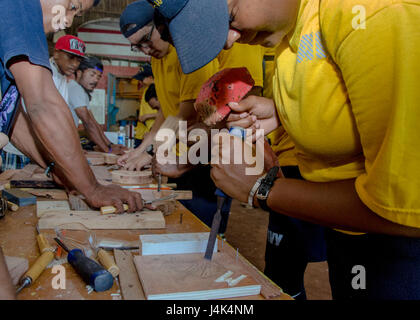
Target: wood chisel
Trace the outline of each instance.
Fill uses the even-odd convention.
[[[165,201],[173,199],[174,199],[178,196],[176,194],[172,194],[164,197],[151,200],[143,201],[143,205],[147,205],[151,204],[155,202]],[[116,213],[117,210],[116,207],[112,206],[104,206],[100,208],[101,215],[102,214],[111,214]],[[126,211],[130,208],[129,207],[127,204],[123,204],[123,208],[125,212]]]
[[[253,87],[255,83],[247,68],[229,68],[220,71],[212,76],[201,88],[198,96],[193,106],[204,124],[212,126],[226,118],[231,111],[228,103],[241,101],[249,92]],[[211,260],[213,254],[216,238],[219,230],[221,219],[221,211],[227,197],[219,188],[215,193],[217,197],[217,210],[214,216],[208,243],[204,258]],[[244,139],[245,135],[245,129],[237,127],[232,127],[229,131],[230,134]]]
[[[38,225],[36,229],[38,233],[37,238],[38,245],[41,253],[41,255],[24,275],[20,282],[20,287],[16,290],[17,295],[22,289],[31,285],[41,274],[51,262],[54,258],[54,254],[55,248],[50,245],[47,240],[44,234],[39,233]]]
[[[215,244],[221,221],[222,218],[221,213],[225,201],[229,198],[221,189],[217,188],[215,194],[217,197],[217,210],[213,218],[211,229],[207,246],[204,258],[210,260],[212,259]],[[230,134],[244,139],[245,132],[243,128],[237,127],[232,127],[229,131]]]

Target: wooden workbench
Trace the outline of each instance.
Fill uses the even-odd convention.
[[[23,289],[17,298],[21,300],[103,300],[121,299],[119,284],[115,280],[112,289],[105,292],[92,292],[89,294],[85,284],[68,263],[63,264],[66,271],[66,289],[53,289],[51,283],[55,274],[52,274],[52,269],[46,269],[40,277],[28,288]],[[36,240],[36,230],[37,218],[35,212],[35,205],[21,208],[16,212],[8,212],[5,218],[0,220],[0,245],[3,249],[5,255],[26,258],[29,262],[30,267],[39,255],[39,251]],[[166,223],[166,229],[158,230],[96,230],[97,237],[103,237],[112,238],[129,241],[137,241],[140,234],[204,232],[208,232],[209,228],[205,225],[183,206],[177,202],[176,210],[170,215],[165,217]],[[225,242],[222,249],[235,255],[235,250]],[[245,297],[239,299],[265,299],[261,295]],[[290,296],[282,294],[278,299],[283,300],[291,300]],[[47,233],[50,235],[49,239],[51,244],[54,243],[52,239],[54,232]],[[241,255],[240,259],[245,259]],[[221,247],[219,244],[219,251]]]

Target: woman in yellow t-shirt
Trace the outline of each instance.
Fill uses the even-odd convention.
[[[212,177],[218,187],[231,196],[242,201],[250,200],[256,206],[261,206],[289,216],[321,224],[327,227],[327,250],[331,285],[334,298],[350,299],[420,299],[420,169],[420,143],[418,125],[420,118],[418,80],[420,76],[420,30],[417,25],[420,18],[420,2],[416,0],[348,0],[344,1],[326,0],[255,1],[251,0],[188,0],[166,4],[157,8],[168,20],[169,30],[176,44],[183,70],[188,72],[198,68],[218,53],[223,45],[228,48],[236,41],[267,46],[283,43],[285,48],[278,54],[273,91],[274,101],[259,97],[249,97],[238,104],[231,104],[234,113],[229,116],[230,125],[259,128],[272,132],[281,122],[295,144],[298,164],[304,180],[275,178],[276,171],[272,169],[255,194],[253,188],[259,176],[244,174],[248,165],[213,164]],[[212,154],[222,156],[227,150],[213,149]],[[194,43],[195,52],[188,51]],[[188,35],[183,37],[184,30],[189,30]],[[205,16],[196,13],[201,11],[206,12]]]

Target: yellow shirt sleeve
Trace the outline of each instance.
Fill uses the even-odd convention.
[[[383,1],[388,4],[373,13],[368,11],[365,29],[350,30],[352,19],[339,14],[321,17],[322,32],[329,51],[342,74],[350,100],[365,158],[365,172],[356,178],[356,189],[361,200],[373,211],[384,218],[399,224],[415,227],[420,227],[420,89],[419,85],[420,73],[420,3],[411,1]]]
[[[212,76],[218,71],[218,63],[215,59],[205,66],[192,73],[188,74],[183,73],[179,63],[180,80],[180,84],[179,88],[180,92],[179,97],[179,102],[196,99],[203,84]]]

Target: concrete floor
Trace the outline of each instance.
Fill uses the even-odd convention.
[[[264,258],[267,232],[268,218],[268,213],[259,209],[249,209],[242,206],[239,202],[234,200],[232,204],[230,218],[225,236],[227,240],[233,247],[238,248],[240,253],[256,266],[259,270],[263,271],[265,263]],[[328,267],[326,262],[308,264],[305,274],[305,287],[307,294],[309,300],[331,300],[331,292],[328,277]]]

